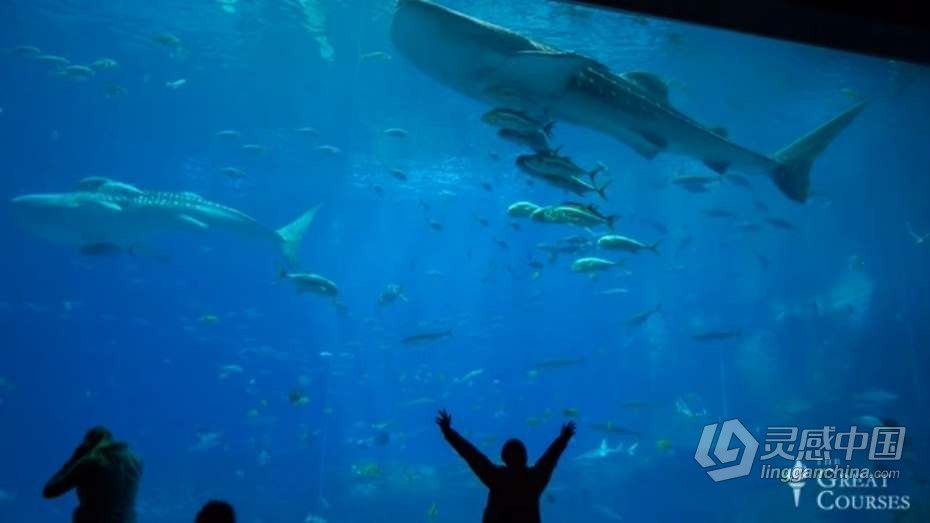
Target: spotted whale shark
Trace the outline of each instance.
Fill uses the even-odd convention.
[[[547,46],[502,27],[482,21],[426,0],[398,0],[389,33],[395,46],[415,67],[450,88],[493,107],[504,107],[522,111],[541,121],[563,121],[598,131],[618,140],[649,160],[663,153],[682,155],[698,159],[721,175],[729,170],[768,176],[788,198],[803,204],[810,194],[810,170],[815,159],[856,117],[866,105],[865,101],[858,103],[787,146],[770,155],[755,152],[730,140],[724,128],[713,128],[702,124],[672,106],[666,82],[654,74],[638,71],[617,74],[595,59]]]
[[[74,192],[22,195],[11,200],[12,214],[28,230],[40,237],[56,243],[83,247],[88,246],[111,245],[129,248],[145,242],[148,237],[156,233],[189,231],[203,233],[224,231],[241,238],[256,239],[274,246],[288,265],[294,267],[299,263],[298,252],[304,233],[314,220],[318,206],[308,210],[293,222],[277,230],[269,229],[241,211],[206,199],[196,193],[188,192],[144,191],[132,185],[103,177],[90,177],[80,181]]]

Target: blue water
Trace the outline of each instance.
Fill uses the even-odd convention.
[[[501,141],[479,118],[488,108],[447,89],[409,65],[389,41],[390,2],[259,0],[233,2],[11,0],[0,18],[0,46],[32,45],[81,65],[109,56],[120,64],[83,81],[56,76],[53,67],[8,52],[0,57],[0,196],[69,191],[85,176],[106,176],[147,189],[190,191],[244,211],[270,227],[285,225],[311,206],[322,204],[301,250],[301,268],[337,282],[342,309],[323,296],[297,295],[266,248],[212,235],[168,236],[149,246],[170,259],[141,256],[89,257],[32,236],[4,212],[0,224],[3,252],[0,285],[0,521],[66,522],[75,499],[41,500],[41,488],[92,424],[106,424],[146,460],[138,504],[141,522],[189,521],[203,501],[216,497],[233,501],[243,522],[301,522],[311,515],[330,521],[479,521],[486,493],[432,425],[436,409],[449,408],[454,426],[496,460],[503,440],[517,435],[537,457],[576,408],[578,429],[542,501],[543,521],[774,521],[778,520],[927,521],[928,303],[930,242],[918,243],[909,232],[930,233],[930,73],[918,66],[553,3],[449,1],[448,5],[551,45],[595,57],[616,71],[649,70],[669,81],[672,104],[704,123],[726,126],[733,141],[762,152],[773,152],[866,96],[872,103],[813,166],[813,198],[803,206],[787,200],[768,180],[753,178],[749,189],[725,183],[695,195],[669,182],[679,174],[709,174],[699,162],[669,155],[647,161],[608,136],[558,123],[553,140],[583,166],[607,165],[612,183],[601,209],[621,215],[617,232],[659,244],[661,254],[629,255],[625,266],[594,279],[572,272],[570,254],[551,262],[536,244],[587,231],[524,221],[514,230],[505,209],[518,199],[552,205],[568,198],[554,188],[528,184],[512,161],[522,150]],[[796,510],[788,487],[758,475],[715,484],[692,458],[704,425],[737,417],[762,441],[768,426],[848,427],[862,415],[893,419],[908,428],[904,460],[887,466],[903,473],[882,492],[911,495],[910,511],[821,511],[810,488]],[[603,440],[637,449],[586,465],[574,459]],[[415,348],[399,343],[407,335],[449,329],[453,337]],[[402,284],[406,300],[379,307],[378,296],[388,283]],[[740,335],[718,342],[696,342],[693,333],[733,330]],[[662,311],[638,327],[626,318],[660,304]],[[764,226],[766,215],[791,221],[800,233]],[[861,394],[877,389],[897,399],[863,403]],[[157,44],[152,37],[168,32],[181,39],[178,48]],[[705,209],[724,209],[738,215],[729,221],[706,217]],[[637,434],[606,434],[596,428],[607,421]],[[578,360],[566,367],[532,370],[547,360]],[[705,415],[687,416],[675,407],[679,398]],[[387,445],[363,444],[382,430],[391,436]],[[241,151],[242,142],[268,147],[262,156]],[[247,172],[241,181],[220,174],[229,165]],[[241,132],[238,142],[216,138],[224,128]],[[740,221],[764,223],[758,232],[740,231]],[[384,135],[387,127],[408,130],[406,139]],[[287,399],[296,390],[310,400],[301,406]],[[390,177],[392,167],[408,173],[407,183]],[[314,149],[327,143],[340,149],[335,156]],[[294,131],[307,125],[320,132],[313,138]],[[379,50],[390,60],[359,58]]]

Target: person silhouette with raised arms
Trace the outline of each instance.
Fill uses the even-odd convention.
[[[560,457],[575,433],[575,422],[569,422],[563,425],[559,435],[533,466],[527,466],[527,453],[525,445],[517,438],[510,439],[502,446],[501,455],[504,466],[495,464],[472,444],[451,427],[452,417],[444,410],[440,410],[436,421],[447,441],[464,460],[479,479],[489,490],[488,500],[483,516],[483,523],[540,523],[539,499],[549,482]]]

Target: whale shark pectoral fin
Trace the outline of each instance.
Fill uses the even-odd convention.
[[[510,57],[498,73],[507,76],[506,85],[516,85],[523,89],[533,93],[551,95],[560,93],[575,75],[589,68],[593,68],[599,71],[607,71],[606,67],[595,60],[573,53],[538,51],[520,51]]]
[[[184,214],[176,215],[180,221],[185,225],[193,228],[197,230],[209,230],[209,225],[188,215]]]
[[[655,101],[659,101],[667,105],[669,104],[669,96],[667,84],[661,77],[652,73],[637,71],[632,71],[618,75],[623,79],[632,84],[638,89]]]
[[[98,205],[98,206],[110,211],[117,212],[122,212],[123,208],[119,205],[115,203],[106,201],[96,200],[92,200],[94,204]]]

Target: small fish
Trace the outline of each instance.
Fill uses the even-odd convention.
[[[241,133],[239,131],[230,129],[225,129],[227,130],[222,130],[216,133],[215,136],[222,139],[237,139],[241,137]]]
[[[645,244],[634,239],[619,235],[603,235],[597,241],[598,247],[608,250],[618,250],[635,254],[641,250],[648,250],[657,255],[659,254],[658,247],[659,241],[649,244]]]
[[[886,403],[898,400],[899,396],[896,394],[880,388],[870,388],[863,392],[855,394],[853,397],[858,401],[867,403],[878,404]]]
[[[767,257],[757,251],[753,251],[753,253],[755,257],[762,267],[764,269],[768,269],[770,263]]]
[[[10,49],[11,53],[18,56],[35,56],[41,53],[40,49],[34,46],[28,45],[17,45]]]
[[[585,363],[584,358],[575,358],[573,359],[557,359],[545,360],[535,364],[532,370],[537,370],[535,371],[550,369],[559,369],[573,367],[581,365]]]
[[[603,171],[606,171],[606,166],[599,164],[593,169],[588,172],[576,164],[569,157],[560,155],[557,150],[546,154],[521,155],[517,159],[517,165],[523,170],[530,173],[569,178],[572,177],[578,178],[589,177],[593,183],[596,175]]]
[[[233,167],[224,167],[219,171],[224,175],[232,179],[239,179],[243,178],[247,175],[243,170]]]
[[[205,314],[199,317],[198,320],[201,324],[208,325],[214,325],[219,324],[220,320],[219,316],[212,314]]]
[[[259,155],[267,153],[267,147],[257,144],[243,144],[241,147],[242,150],[249,153]]]
[[[59,70],[60,75],[78,79],[86,79],[95,75],[95,71],[89,67],[81,65],[70,65]]]
[[[616,262],[594,257],[586,257],[575,260],[572,265],[571,270],[581,273],[589,273],[605,271],[615,267],[622,266],[625,262],[622,260]]]
[[[319,132],[315,128],[311,127],[302,127],[294,130],[299,134],[312,137],[319,136]]]
[[[720,330],[716,331],[710,331],[694,334],[691,336],[692,340],[699,342],[704,342],[721,341],[735,338],[741,336],[741,332],[737,330]]]
[[[98,70],[116,69],[119,65],[117,61],[113,59],[109,58],[101,58],[90,64],[90,68],[91,67]]]
[[[332,145],[321,145],[314,148],[318,152],[330,155],[337,155],[341,153],[340,149]]]
[[[406,138],[409,133],[405,129],[399,128],[389,128],[382,131],[384,135],[397,138]]]
[[[638,435],[639,433],[637,432],[618,425],[610,421],[603,423],[593,423],[589,426],[594,430],[611,434]]]
[[[930,233],[922,234],[922,235],[915,232],[911,226],[910,222],[906,222],[906,227],[907,231],[917,245],[923,244],[930,237]]]
[[[786,220],[779,218],[769,217],[765,219],[771,226],[784,230],[794,232],[800,232],[800,228],[794,224]]]
[[[579,413],[578,409],[574,408],[566,408],[561,411],[561,412],[563,416],[571,418],[577,418],[579,414]]]
[[[128,95],[129,93],[127,88],[121,85],[111,82],[107,82],[105,89],[105,94],[106,98],[111,99]]]
[[[372,184],[371,188],[374,192],[380,196],[384,196],[384,190],[382,186],[378,184]]]
[[[292,273],[282,270],[279,276],[283,279],[287,279],[292,282],[299,293],[311,293],[334,297],[339,294],[339,290],[335,283],[328,279],[317,274],[309,273]]]
[[[482,122],[501,129],[509,129],[513,131],[528,133],[536,131],[541,131],[546,135],[550,134],[555,122],[544,123],[536,120],[521,112],[503,108],[499,108],[486,112],[481,118]]]
[[[692,193],[700,193],[707,192],[709,186],[718,183],[718,179],[706,176],[688,175],[678,176],[672,179],[670,182]]]
[[[527,217],[531,216],[533,212],[541,208],[539,205],[526,201],[519,201],[510,205],[507,210],[507,215],[511,217]]]
[[[409,336],[401,339],[401,343],[407,345],[412,345],[423,344],[438,341],[452,336],[453,334],[451,329],[447,330],[421,333]]]
[[[309,404],[310,400],[308,395],[299,389],[294,389],[289,392],[288,397],[288,401],[293,405],[298,406],[305,405]]]
[[[166,82],[165,85],[168,89],[176,90],[182,87],[187,84],[187,80],[183,78],[175,80]]]
[[[375,51],[360,55],[360,62],[384,62],[389,61],[392,59],[391,55],[385,52],[381,51]]]
[[[626,288],[611,288],[600,292],[599,294],[607,296],[611,295],[615,295],[628,294],[629,290]]]
[[[404,294],[401,286],[397,284],[388,284],[378,297],[378,305],[384,305],[393,303],[399,299],[406,303],[408,300]]]
[[[443,231],[444,227],[440,222],[433,220],[431,220],[429,224],[430,228],[434,231],[439,232]]]
[[[661,304],[657,304],[655,308],[640,312],[630,317],[626,320],[626,324],[630,326],[639,326],[644,324],[651,317],[656,314],[662,314]]]
[[[159,44],[163,45],[167,47],[179,47],[181,43],[180,39],[174,35],[170,33],[161,33],[153,36],[153,41]]]
[[[67,67],[71,62],[66,58],[60,56],[54,55],[39,55],[34,57],[34,60],[40,63],[60,67]]]
[[[388,172],[390,172],[391,176],[400,181],[406,181],[409,179],[408,178],[407,174],[403,171],[399,169],[392,169]]]

